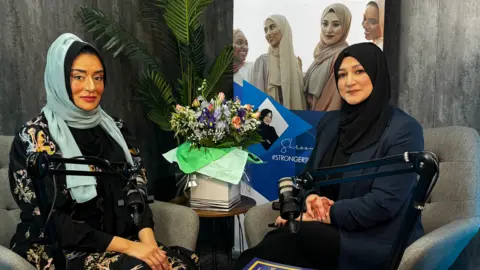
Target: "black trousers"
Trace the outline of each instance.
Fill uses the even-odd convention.
[[[299,267],[325,270],[336,269],[340,250],[340,237],[337,228],[331,225],[315,222],[301,222],[299,231],[295,234],[292,234],[287,227],[274,230],[268,233],[258,245],[243,252],[235,264],[234,269],[241,269],[247,265],[254,257],[278,263]]]

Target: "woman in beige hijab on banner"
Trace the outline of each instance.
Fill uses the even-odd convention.
[[[253,62],[246,62],[247,57],[249,49],[248,45],[248,41],[245,35],[242,31],[238,29],[234,29],[233,34],[233,40],[234,54],[233,61],[234,77],[234,81],[243,87],[243,80],[250,82],[251,80],[251,75],[253,66]]]
[[[254,65],[253,72],[252,84],[273,98],[289,110],[304,110],[306,106],[305,98],[302,92],[303,86],[303,78],[298,59],[294,54],[292,31],[290,26],[285,16],[281,15],[272,15],[266,19],[264,27],[265,35],[266,39],[270,46],[268,53],[260,56],[256,61]]]
[[[344,5],[339,3],[335,3],[324,9],[321,19],[321,31],[320,40],[314,51],[314,61],[306,72],[304,79],[304,89],[307,99],[308,109],[318,111],[328,111],[341,109],[341,98],[338,93],[333,71],[334,69],[334,63],[339,53],[348,46],[346,39],[349,34],[352,16],[348,8]]]
[[[383,50],[384,30],[384,10],[385,10],[384,6],[385,0],[377,0],[375,1],[371,1],[367,4],[362,25],[365,30],[365,38],[370,41],[377,45],[379,48]]]

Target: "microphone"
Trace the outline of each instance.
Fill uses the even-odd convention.
[[[291,233],[297,233],[299,228],[298,223],[295,219],[299,217],[302,209],[301,204],[301,200],[297,199],[298,193],[298,189],[295,187],[293,177],[283,177],[278,182],[279,202],[280,214],[282,218],[288,221],[288,226]],[[272,205],[275,211],[275,206],[279,205]]]
[[[126,198],[126,203],[128,211],[132,218],[136,226],[139,226],[143,219],[143,214],[145,210],[144,201],[145,196],[145,192],[140,188],[138,189],[132,188],[127,191]]]
[[[146,203],[154,203],[154,196],[149,196],[147,191],[145,185],[139,185],[135,175],[138,175],[138,168],[134,166],[130,168],[126,172],[129,176],[129,180],[127,185],[125,188],[125,200],[118,200],[118,205],[122,206],[126,205],[128,213],[130,214],[134,223],[137,227],[141,225],[146,207]]]

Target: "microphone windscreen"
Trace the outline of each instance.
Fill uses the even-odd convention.
[[[282,177],[278,182],[279,193],[282,194],[282,193],[290,191],[290,192],[293,191],[293,181],[291,177]]]

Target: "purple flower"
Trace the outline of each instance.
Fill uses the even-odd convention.
[[[209,118],[208,116],[207,124],[208,128],[213,129],[215,128],[215,119],[212,114]]]
[[[222,114],[221,108],[216,108],[214,112],[214,114],[213,114],[215,119],[218,120],[221,118]]]
[[[240,116],[240,118],[242,121],[243,123],[245,120],[246,112],[243,108],[239,108],[241,109],[238,109],[237,114],[239,118]]]
[[[226,118],[228,119],[231,115],[231,113],[228,107],[228,106],[225,105],[221,107],[223,107],[223,112]]]
[[[210,113],[208,109],[206,108],[205,107],[202,111],[201,115],[199,116],[197,120],[202,123],[205,123],[210,116]]]

